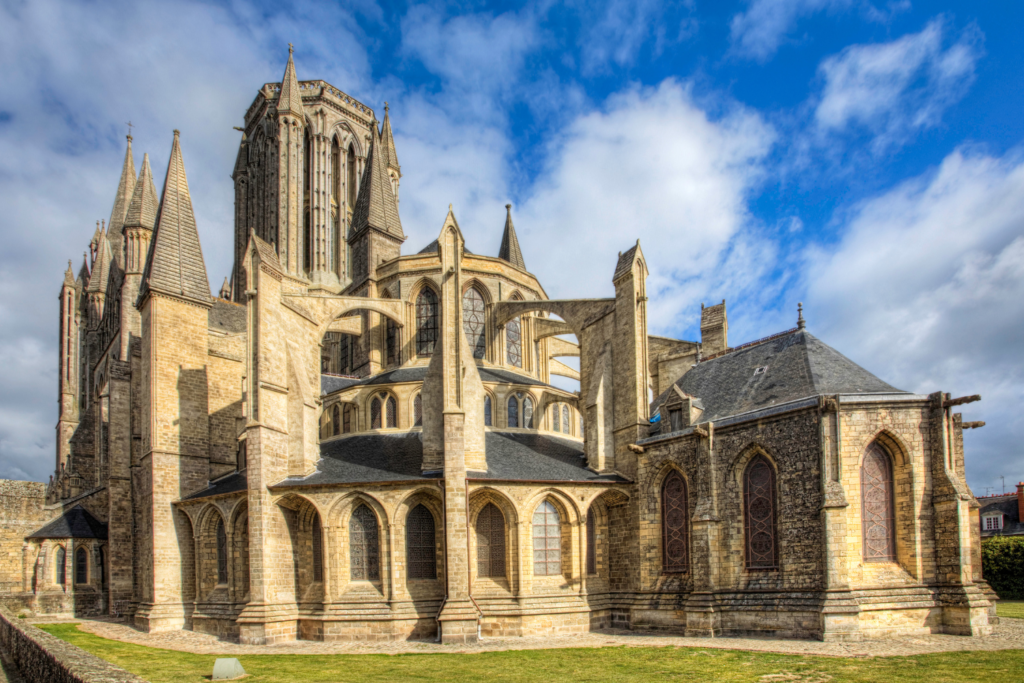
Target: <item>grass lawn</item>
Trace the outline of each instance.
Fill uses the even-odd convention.
[[[249,675],[245,682],[426,681],[487,681],[491,683],[634,681],[731,681],[761,683],[827,683],[843,681],[951,682],[1017,680],[1024,668],[1024,650],[956,653],[884,658],[832,658],[673,647],[615,648],[508,651],[471,654],[348,655],[266,655],[238,657]],[[75,624],[49,624],[39,628],[156,683],[209,681],[216,656],[192,654],[122,643],[81,632]]]
[[[999,617],[1020,618],[1024,619],[1024,601],[1007,601],[1001,600],[997,602],[997,614]]]

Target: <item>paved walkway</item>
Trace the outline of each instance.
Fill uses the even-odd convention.
[[[412,653],[471,653],[488,651],[622,646],[639,647],[686,647],[732,649],[789,654],[855,657],[914,655],[953,651],[988,651],[1008,649],[1024,649],[1024,619],[1003,618],[991,636],[974,638],[946,635],[924,635],[887,638],[854,643],[827,643],[809,640],[789,640],[750,638],[690,638],[668,634],[653,634],[622,630],[610,630],[574,635],[512,638],[487,638],[474,645],[443,645],[427,641],[405,641],[374,643],[329,643],[310,641],[298,641],[268,646],[241,645],[217,640],[214,636],[185,631],[148,634],[122,623],[104,619],[80,620],[82,630],[102,637],[145,646],[204,654],[234,655],[277,654],[389,654]]]

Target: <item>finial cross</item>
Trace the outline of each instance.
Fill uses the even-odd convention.
[[[129,131],[128,137],[131,138],[133,125],[130,120],[124,125],[128,125]]]
[[[289,51],[290,55],[293,54],[294,48],[292,43],[290,43],[288,44],[289,48]]]

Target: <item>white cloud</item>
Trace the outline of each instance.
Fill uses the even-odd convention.
[[[837,55],[824,59],[818,70],[824,84],[814,112],[815,125],[820,134],[866,131],[874,136],[873,148],[877,152],[902,141],[919,130],[938,125],[943,112],[962,98],[974,79],[975,65],[980,56],[981,33],[973,24],[958,35],[952,44],[943,49],[947,22],[941,18],[932,21],[919,33],[907,35],[888,43],[850,46]]]
[[[800,18],[826,10],[836,11],[848,9],[854,4],[856,0],[751,0],[746,11],[734,16],[730,23],[730,33],[733,52],[738,55],[764,61],[773,55]]]
[[[842,240],[834,247],[809,253],[805,298],[810,329],[885,380],[902,389],[927,393],[942,390],[958,395],[981,393],[983,402],[963,407],[964,420],[987,420],[988,427],[965,435],[969,481],[976,487],[998,484],[998,474],[1013,476],[1024,470],[1024,455],[1019,448],[1024,428],[1017,414],[1024,395],[1024,370],[1019,357],[1024,339],[1024,162],[1019,155],[998,158],[959,150],[946,158],[936,173],[906,183],[857,207],[844,222]]]
[[[609,0],[605,2],[585,2],[576,4],[581,24],[579,43],[581,54],[581,70],[586,76],[606,70],[612,64],[620,67],[632,65],[643,47],[653,38],[655,54],[660,51],[665,43],[684,41],[697,32],[697,20],[691,16],[695,6],[692,0],[680,3],[677,7],[655,0]]]

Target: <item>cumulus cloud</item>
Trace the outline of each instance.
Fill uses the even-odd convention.
[[[928,393],[941,390],[959,395],[981,393],[983,402],[963,407],[964,420],[986,420],[988,427],[965,435],[968,477],[974,488],[998,484],[998,474],[1014,476],[1024,468],[1024,456],[1018,446],[1024,434],[1016,409],[1024,398],[1024,371],[1019,360],[1024,337],[1024,162],[1019,153],[1000,158],[960,149],[947,157],[936,171],[862,203],[843,220],[841,241],[834,247],[814,249],[808,256],[806,276],[806,306],[811,330],[890,383],[907,390]]]
[[[866,132],[873,136],[873,148],[878,152],[906,139],[922,129],[938,125],[943,112],[962,98],[974,80],[976,62],[981,57],[981,31],[973,24],[949,40],[948,22],[941,17],[930,22],[921,32],[904,36],[888,43],[851,46],[823,61],[818,70],[824,85],[814,111],[814,122],[819,134],[836,134]]]

